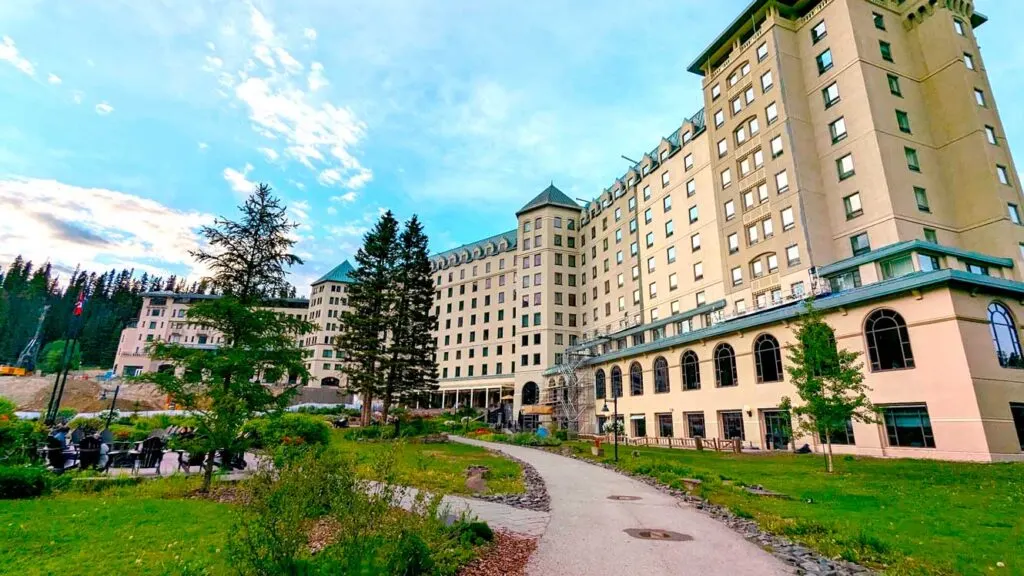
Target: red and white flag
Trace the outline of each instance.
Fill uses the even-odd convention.
[[[73,311],[73,316],[81,316],[84,308],[85,295],[84,291],[80,291],[76,302]]]

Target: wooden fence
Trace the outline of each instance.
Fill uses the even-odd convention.
[[[735,439],[702,438],[650,437],[631,437],[619,436],[619,445],[630,446],[648,446],[679,449],[708,450],[719,452],[740,452],[742,447],[742,440]],[[593,440],[599,437],[604,444],[610,444],[614,442],[614,436],[610,434],[598,436],[580,434],[579,438],[585,440]]]

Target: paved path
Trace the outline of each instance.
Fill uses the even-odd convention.
[[[532,464],[545,481],[551,500],[550,521],[528,566],[528,573],[533,576],[567,575],[594,576],[623,576],[635,574],[646,576],[693,575],[763,576],[793,574],[792,569],[721,523],[682,503],[678,500],[638,481],[597,466],[540,450],[452,437],[456,441],[498,450]],[[670,530],[692,536],[692,541],[677,542],[636,539],[623,532],[630,528]],[[613,495],[636,496],[642,499],[635,501],[617,501],[607,499]]]

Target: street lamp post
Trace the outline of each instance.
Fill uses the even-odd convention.
[[[618,431],[618,421],[617,400],[618,396],[614,394],[614,389],[613,392],[613,423],[614,445],[614,461],[618,463],[618,440],[619,436]],[[608,410],[606,399],[602,411],[603,413],[607,414]]]

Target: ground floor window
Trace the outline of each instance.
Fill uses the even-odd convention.
[[[659,437],[673,437],[673,421],[672,414],[658,414],[657,416],[659,432]]]
[[[831,434],[831,443],[835,445],[855,445],[855,440],[852,422],[851,420],[847,420],[845,428],[840,430],[833,430]],[[826,438],[824,432],[819,432],[819,440],[821,444],[826,444]]]
[[[884,421],[889,445],[903,447],[923,447],[934,448],[935,444],[929,414],[925,405],[914,405],[912,406],[889,406],[883,408]]]
[[[1024,403],[1010,403],[1010,407],[1013,420],[1017,436],[1022,450],[1024,450]]]
[[[720,413],[721,425],[721,436],[725,439],[736,439],[745,440],[742,411],[726,411]]]
[[[686,413],[687,430],[688,436],[691,438],[699,437],[703,438],[706,437],[705,428],[705,423],[704,414],[701,412]]]
[[[604,416],[597,416],[597,434],[601,434],[605,432],[605,426],[608,421],[608,417]]]
[[[631,435],[636,438],[647,437],[646,426],[646,417],[642,415],[631,415]]]
[[[765,448],[772,450],[788,450],[792,434],[791,418],[789,412],[780,410],[766,410],[762,412],[765,428]]]

